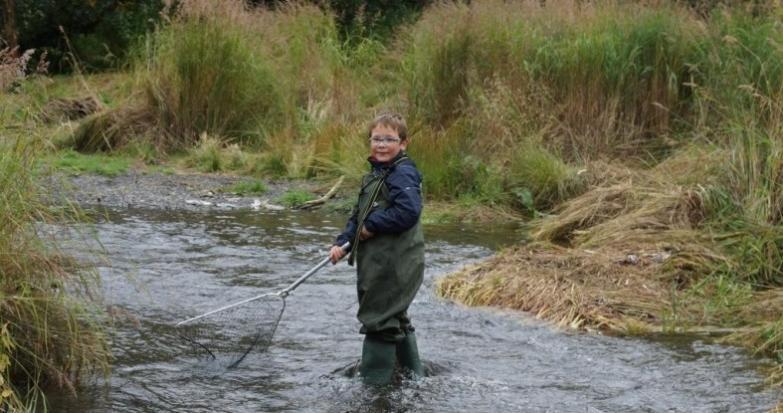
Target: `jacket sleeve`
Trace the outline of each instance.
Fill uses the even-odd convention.
[[[389,197],[390,205],[385,209],[376,210],[370,213],[364,224],[368,231],[375,233],[397,233],[402,232],[412,227],[418,222],[422,209],[421,186],[421,177],[415,166],[408,164],[403,164],[396,167],[392,174],[387,177],[386,184],[389,191]]]
[[[358,214],[357,207],[354,207],[352,214],[347,223],[342,233],[335,239],[334,245],[341,246],[349,241],[353,244],[353,239],[356,233],[357,225],[357,216]]]

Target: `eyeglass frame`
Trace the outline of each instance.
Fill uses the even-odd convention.
[[[379,145],[382,143],[386,145],[389,145],[393,143],[398,143],[402,141],[401,138],[390,135],[377,135],[369,138],[370,145]]]

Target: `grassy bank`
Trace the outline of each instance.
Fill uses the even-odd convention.
[[[442,295],[474,305],[495,305],[522,309],[567,326],[625,333],[692,330],[734,332],[723,338],[783,362],[783,267],[782,110],[783,38],[779,8],[715,8],[706,13],[663,2],[650,5],[564,1],[474,2],[470,5],[443,3],[428,8],[417,22],[399,28],[393,41],[341,40],[329,13],[312,6],[290,5],[271,10],[246,10],[240,2],[216,2],[192,1],[139,45],[127,72],[120,73],[110,82],[82,87],[100,102],[96,111],[78,123],[52,122],[41,117],[51,88],[31,81],[21,87],[39,91],[8,118],[58,137],[51,146],[137,157],[148,163],[171,162],[203,171],[232,171],[261,178],[332,178],[342,174],[355,182],[365,170],[365,124],[379,110],[392,109],[406,114],[412,138],[410,152],[424,174],[427,201],[448,205],[436,219],[530,218],[532,244],[511,248],[488,261],[443,279],[437,288]]]
[[[37,224],[61,220],[63,216],[41,204],[39,187],[33,174],[34,167],[40,147],[28,141],[5,139],[0,144],[0,244],[0,352],[0,408],[14,411],[46,409],[45,389],[54,386],[75,391],[80,379],[91,372],[105,368],[108,356],[102,327],[96,322],[96,315],[86,300],[95,281],[92,275],[56,249],[54,242],[36,228]]]

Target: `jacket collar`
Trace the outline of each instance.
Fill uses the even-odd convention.
[[[366,158],[371,165],[373,170],[378,170],[386,168],[390,168],[398,163],[403,158],[407,157],[407,154],[405,150],[400,150],[396,157],[388,162],[380,162],[371,157]]]

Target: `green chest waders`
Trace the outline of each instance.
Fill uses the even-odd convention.
[[[349,259],[350,263],[356,262],[358,275],[357,290],[359,305],[357,316],[362,324],[361,332],[366,334],[359,372],[366,383],[387,384],[391,379],[396,360],[404,367],[420,375],[422,371],[412,327],[407,316],[407,310],[414,298],[422,282],[424,267],[424,244],[421,226],[418,221],[414,226],[400,233],[380,233],[365,241],[358,241],[358,231]],[[388,190],[385,184],[387,173],[377,173],[364,176],[358,202],[357,231],[361,230],[365,219],[376,209],[383,210],[390,205]],[[398,163],[407,158],[401,158]]]

